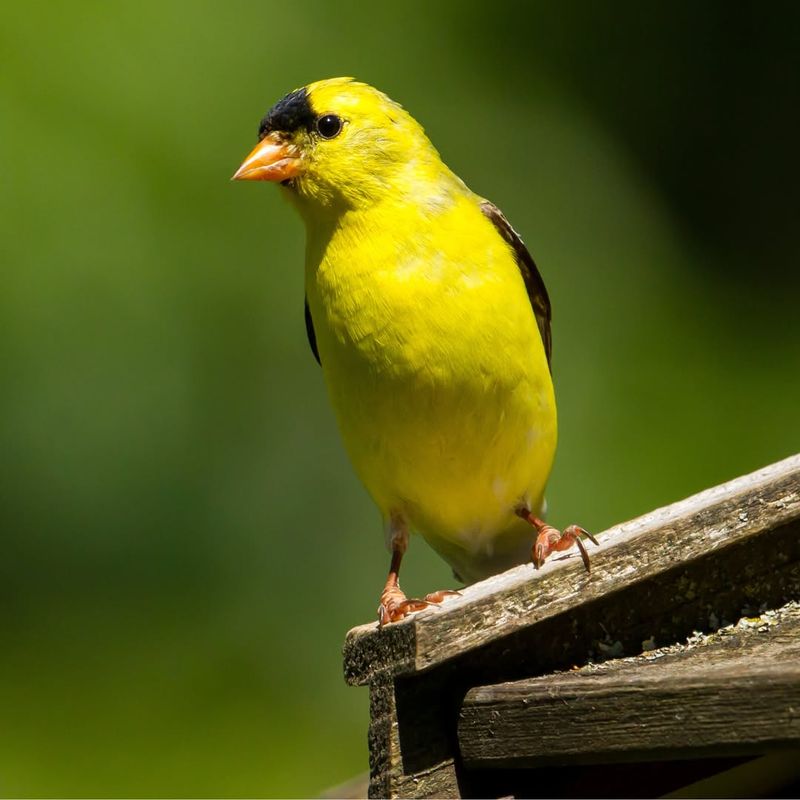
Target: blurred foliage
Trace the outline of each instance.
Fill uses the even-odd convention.
[[[343,686],[339,650],[346,628],[372,618],[387,564],[377,513],[349,470],[302,325],[302,226],[270,186],[230,184],[227,179],[254,143],[258,119],[284,92],[317,78],[349,73],[383,88],[421,120],[449,164],[476,190],[497,202],[529,242],[554,301],[554,360],[562,438],[548,499],[555,524],[577,521],[594,531],[800,450],[798,270],[798,5],[710,2],[701,4],[407,3],[98,2],[11,3],[0,26],[0,382],[0,708],[0,789],[16,796],[308,795],[366,768],[367,692]],[[412,542],[403,585],[414,594],[451,583],[449,571],[422,543]]]

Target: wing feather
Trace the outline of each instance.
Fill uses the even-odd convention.
[[[544,347],[548,363],[552,373],[551,356],[552,345],[551,336],[551,305],[544,282],[534,261],[521,238],[498,208],[488,200],[483,200],[480,204],[481,211],[494,225],[500,235],[511,247],[515,254],[517,265],[523,278],[531,305],[534,312]]]
[[[312,352],[319,365],[321,365],[321,361],[319,355],[313,321],[310,311],[307,298],[305,298],[305,305],[304,310],[306,331],[309,344]]]

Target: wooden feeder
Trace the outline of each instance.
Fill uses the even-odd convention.
[[[577,552],[553,557],[537,572],[527,564],[464,589],[463,595],[379,630],[375,622],[349,631],[344,648],[345,679],[351,684],[370,686],[369,794],[378,797],[655,797],[676,791],[676,796],[789,796],[800,791],[800,528],[800,454],[600,533],[588,574]]]

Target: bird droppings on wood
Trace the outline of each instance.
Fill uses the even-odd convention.
[[[651,652],[584,666],[577,672],[566,670],[514,681],[478,686],[469,690],[463,701],[457,729],[461,754],[468,769],[522,768],[561,764],[617,763],[623,761],[758,755],[800,745],[800,720],[794,710],[800,702],[800,603],[794,601],[737,622],[710,634],[696,631],[681,642]],[[491,725],[492,737],[484,736]]]
[[[694,631],[684,641],[660,647],[648,647],[655,642],[652,637],[642,643],[642,654],[618,658],[613,661],[613,665],[654,661],[665,657],[683,653],[692,648],[720,645],[732,637],[770,632],[777,626],[796,626],[800,633],[800,601],[790,601],[779,608],[764,611],[756,617],[743,616],[737,622],[728,624],[711,632]],[[592,672],[608,668],[607,661],[597,662],[589,661],[581,670]]]

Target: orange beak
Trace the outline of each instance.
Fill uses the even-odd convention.
[[[299,172],[301,157],[298,150],[294,145],[282,141],[276,133],[271,133],[261,140],[247,157],[233,176],[231,180],[260,180],[280,182],[294,178]]]

